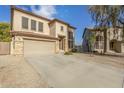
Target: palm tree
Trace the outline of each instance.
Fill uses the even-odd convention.
[[[110,6],[106,5],[97,5],[93,6],[93,5],[89,7],[89,13],[90,13],[93,20],[94,22],[95,20],[96,25],[94,26],[99,27],[105,28],[104,33],[105,41],[104,39],[105,45],[104,43],[105,46],[104,47],[108,46],[106,44],[107,44],[106,41],[107,43],[106,38],[106,34],[107,36],[106,30],[107,32],[106,28],[113,27],[114,29],[114,33],[116,30],[116,28],[119,23],[123,24],[123,41],[124,39],[124,21],[122,23],[122,19],[124,20],[124,6],[122,5],[119,6],[115,5],[108,5]],[[106,50],[103,51],[106,52]]]

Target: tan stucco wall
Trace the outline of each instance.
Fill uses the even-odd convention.
[[[57,37],[61,36],[65,36],[64,40],[65,38],[65,51],[68,51],[68,36],[67,32],[68,30],[68,26],[65,24],[59,22],[55,22],[52,24],[53,28],[52,30],[56,31],[55,32],[55,37],[59,38]],[[57,51],[59,50],[59,42],[56,42],[58,46]],[[63,31],[61,31],[61,26],[63,26]]]
[[[35,33],[45,34],[46,35],[50,35],[50,31],[48,23],[50,22],[47,20],[42,19],[28,14],[21,12],[17,10],[14,10],[14,12],[13,16],[14,14],[13,18],[14,16],[13,21],[13,30],[16,31],[31,31]],[[22,17],[26,17],[29,18],[28,29],[23,29],[22,26]],[[36,22],[36,27],[37,25],[36,30],[36,31],[31,30],[31,19],[35,20]],[[42,22],[43,24],[43,32],[38,32],[38,22]]]
[[[70,51],[70,49],[68,48],[68,31],[70,31],[73,32],[73,36],[74,38],[76,37],[74,36],[74,29],[68,26],[68,25],[59,22],[55,22],[55,25],[54,26],[55,26],[56,37],[59,37],[59,36],[65,36],[65,50],[67,52],[67,51]],[[63,26],[63,31],[61,31],[61,26]],[[74,45],[74,42],[73,42],[73,45]],[[74,40],[74,41],[76,41]]]
[[[59,35],[63,36],[67,36],[68,26],[59,22],[55,22],[55,24],[56,30],[55,28],[56,32],[56,37],[60,36]],[[63,26],[63,31],[61,31],[61,26]]]

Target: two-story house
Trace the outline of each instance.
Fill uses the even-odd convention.
[[[99,53],[104,52],[114,52],[121,53],[123,52],[124,54],[124,46],[123,35],[123,31],[121,27],[116,27],[118,28],[114,29],[111,27],[112,28],[108,28],[105,32],[105,30],[98,30],[91,28],[85,28],[83,35],[83,44],[82,42],[84,52],[88,52],[90,51],[88,47],[88,42],[87,37],[90,36],[91,33],[95,34],[95,39],[96,37],[94,47],[94,51],[98,51]]]
[[[74,35],[75,27],[74,27],[67,23],[58,19],[53,19],[53,20],[46,18],[43,17],[35,14],[28,11],[23,10],[16,7],[11,7],[11,32],[12,36],[11,49],[11,54],[22,54],[26,55],[37,54],[47,54],[63,52],[69,51],[73,48],[74,44]]]

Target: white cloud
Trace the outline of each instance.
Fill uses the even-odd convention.
[[[40,15],[47,18],[51,19],[55,18],[54,17],[57,13],[56,6],[50,5],[40,5],[38,9],[37,10],[36,6],[32,5],[34,6],[31,6],[31,8],[32,12],[38,15]]]

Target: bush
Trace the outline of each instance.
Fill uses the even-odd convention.
[[[65,52],[64,55],[73,55],[73,53],[71,52]]]
[[[95,54],[99,52],[95,50],[92,52],[95,53]]]
[[[76,53],[74,52],[77,52],[77,50],[78,49],[74,48],[73,47],[72,52]]]
[[[11,41],[10,30],[10,24],[6,23],[0,23],[0,42],[10,42]]]

